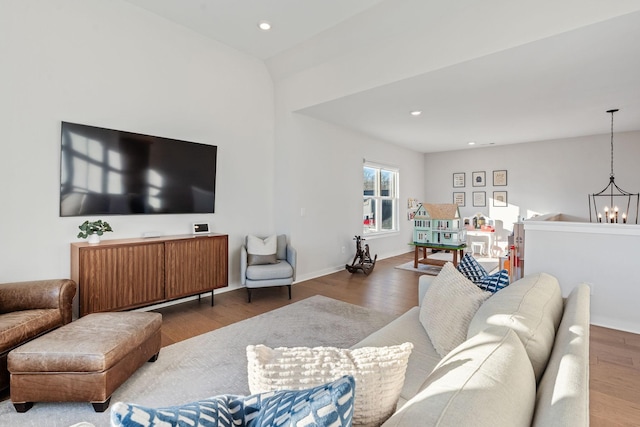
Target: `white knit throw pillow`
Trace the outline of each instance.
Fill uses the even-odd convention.
[[[365,347],[351,350],[332,347],[313,347],[272,348],[262,345],[248,345],[247,350],[249,387],[252,394],[285,389],[297,390],[316,386],[330,382],[345,375],[352,375],[355,379],[356,385],[353,426],[379,426],[395,412],[396,406],[404,381],[406,368],[413,344],[405,343],[400,345],[385,347]]]
[[[452,263],[446,263],[426,291],[420,311],[419,318],[437,353],[442,357],[446,356],[449,352],[467,339],[467,333],[471,320],[480,306],[492,293],[483,291],[455,268]]]

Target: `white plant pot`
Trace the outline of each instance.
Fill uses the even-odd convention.
[[[94,234],[89,235],[87,241],[91,244],[96,244],[100,242],[100,237],[99,235],[94,233]]]

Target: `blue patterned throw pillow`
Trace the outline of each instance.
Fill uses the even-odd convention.
[[[508,271],[503,269],[494,274],[488,275],[481,279],[477,284],[481,289],[494,293],[504,288],[509,285],[509,275]]]
[[[262,403],[255,419],[246,423],[246,427],[315,427],[332,426],[351,427],[354,407],[355,387],[355,379],[349,375],[328,384],[304,390],[289,390],[269,392],[254,396],[261,397]],[[249,412],[245,402],[245,413]]]
[[[177,406],[156,409],[128,403],[118,402],[111,407],[111,425],[119,427],[166,426],[234,427],[233,418],[231,414],[232,402],[235,396],[216,396],[210,398]]]
[[[509,274],[507,270],[501,270],[496,273],[490,275],[477,261],[470,253],[465,253],[457,268],[465,277],[482,289],[494,293],[509,285]]]
[[[286,390],[269,392],[245,397],[229,395],[217,396],[183,405],[156,409],[128,403],[118,402],[111,407],[111,425],[115,427],[167,427],[171,426],[210,427],[296,427],[300,426],[311,427],[331,426],[342,427],[351,427],[355,389],[355,379],[351,376],[345,376],[333,382],[309,389],[292,391]]]
[[[468,253],[465,253],[463,257],[459,263],[457,267],[458,271],[464,275],[469,280],[476,284],[481,280],[488,275],[487,271],[479,264],[475,258]]]

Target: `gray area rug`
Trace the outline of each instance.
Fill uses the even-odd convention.
[[[414,262],[412,261],[396,266],[395,268],[419,272],[424,274],[436,276],[440,272],[441,268],[440,266],[422,264],[418,264],[418,269],[414,268]],[[490,273],[497,271],[498,263],[498,258],[474,257],[485,270]],[[440,260],[448,261],[452,262],[453,258],[453,253],[439,252],[433,254],[429,254],[429,258]]]
[[[349,348],[373,332],[393,320],[394,316],[322,296],[314,296],[304,300],[187,340],[163,348],[156,363],[147,363],[141,368],[112,395],[111,404],[120,401],[131,402],[155,407],[176,405],[220,394],[249,394],[246,364],[246,346],[250,344],[263,344],[271,347],[286,346],[330,346]],[[16,413],[9,399],[0,403],[0,426],[68,426],[82,422],[88,422],[98,426],[109,426],[109,409],[101,414],[94,412],[91,403],[37,403],[26,413]]]

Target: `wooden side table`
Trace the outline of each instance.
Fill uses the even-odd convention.
[[[456,268],[458,264],[458,256],[462,259],[465,250],[467,246],[466,244],[456,246],[427,243],[418,243],[414,242],[409,244],[414,246],[414,268],[418,268],[418,264],[422,264],[443,266],[447,261],[428,258],[427,248],[442,250],[449,250],[453,252],[453,263]],[[420,257],[420,251],[422,248],[422,257]]]

